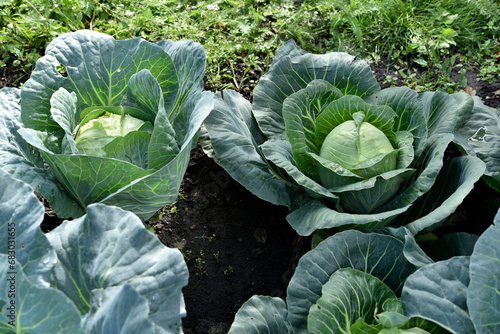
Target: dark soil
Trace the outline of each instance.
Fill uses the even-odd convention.
[[[160,240],[167,246],[179,248],[184,255],[190,272],[189,284],[183,291],[186,303],[187,315],[183,322],[185,334],[201,333],[206,334],[227,333],[237,310],[249,298],[255,294],[285,297],[287,286],[299,258],[308,250],[310,239],[298,237],[286,221],[287,208],[275,206],[259,199],[236,182],[197,146],[193,151],[177,202],[161,210],[161,218],[147,223],[155,229]],[[452,231],[465,226],[473,233],[480,227],[474,222],[484,202],[496,194],[481,181],[459,209],[447,223],[446,231]],[[476,80],[476,72],[468,71],[467,76],[471,94],[478,94],[488,106],[496,107],[500,102],[500,83],[492,84]],[[0,86],[18,86],[27,79],[26,75],[7,66],[0,77]],[[384,81],[387,75],[394,75],[394,68],[383,63],[371,65],[378,82],[385,88]],[[260,73],[253,68],[250,77],[240,86],[240,93],[251,101],[253,86],[249,80],[258,81]],[[42,228],[46,231],[55,227],[61,221],[48,210]],[[238,64],[237,76],[243,76],[244,64]],[[210,87],[204,87],[208,90],[215,90]]]

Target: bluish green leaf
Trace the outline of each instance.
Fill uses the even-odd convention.
[[[296,231],[299,235],[308,236],[318,229],[341,228],[354,228],[367,230],[376,229],[387,226],[395,217],[409,209],[410,205],[389,211],[373,214],[356,214],[340,212],[327,206],[324,202],[317,200],[311,200],[290,213],[286,218],[289,223]]]
[[[50,287],[39,286],[31,283],[24,273],[21,266],[17,263],[10,269],[6,255],[0,253],[0,332],[6,334],[30,333],[35,334],[64,334],[69,333],[80,334],[84,334],[80,326],[81,316],[77,309],[70,299],[65,296],[62,292]],[[15,293],[15,297],[11,296]]]
[[[329,280],[331,275],[341,268],[350,268],[359,270],[375,276],[394,291],[398,291],[406,277],[415,269],[403,256],[403,243],[397,239],[391,236],[372,233],[366,234],[353,230],[336,234],[322,242],[315,248],[302,257],[287,290],[287,301],[289,314],[288,319],[299,334],[307,327],[307,316],[311,307],[321,297],[323,285]]]
[[[449,94],[438,91],[434,92],[425,92],[418,97],[422,100],[423,108],[423,112],[426,119],[428,134],[428,138],[431,138],[436,135],[452,133],[457,123],[459,110],[456,99]]]
[[[403,288],[402,295],[402,300],[406,315],[410,317],[420,317],[434,322],[453,333],[459,334],[474,333],[474,327],[468,313],[467,306],[467,289],[470,281],[469,274],[469,257],[460,256],[449,259],[424,266],[408,277]]]
[[[61,136],[61,129],[50,117],[50,96],[61,87],[77,94],[78,101],[77,106],[78,114],[88,106],[120,106],[125,96],[127,85],[132,75],[143,69],[148,69],[161,86],[167,111],[172,106],[177,95],[178,82],[174,65],[167,53],[160,47],[141,39],[134,39],[118,41],[109,35],[87,30],[83,30],[61,35],[50,43],[45,52],[45,56],[40,58],[30,78],[22,88],[22,121],[25,126],[39,130],[47,131],[50,135]],[[56,67],[61,65],[65,67],[68,76],[63,76],[56,71]]]
[[[260,146],[264,137],[255,133],[258,129],[251,113],[251,104],[235,91],[223,91],[224,97],[217,93],[214,109],[208,117],[205,122],[217,160],[234,179],[261,198],[275,204],[290,206],[291,202],[289,195],[291,185],[285,181],[278,178],[273,172],[261,152]]]
[[[365,98],[365,102],[376,105],[382,105],[389,106],[398,116],[395,121],[393,131],[408,131],[412,133],[414,139],[413,146],[415,149],[415,157],[419,157],[423,150],[428,133],[423,112],[423,107],[418,98],[418,94],[413,90],[407,87],[390,87],[392,88],[387,88],[375,94]]]
[[[118,333],[155,333],[154,324],[148,317],[149,309],[147,298],[140,296],[128,283],[117,287],[112,287],[105,290],[94,290],[91,299],[91,311],[82,318],[82,326],[87,334]]]
[[[263,296],[253,296],[238,310],[233,323],[228,333],[233,334],[293,334],[294,332],[286,318],[287,314],[287,308],[285,302],[281,299],[276,297],[274,298]]]
[[[470,193],[474,186],[475,182],[479,180],[485,169],[484,163],[476,157],[464,156],[456,158],[445,164],[440,171],[432,188],[427,193],[416,200],[411,208],[402,215],[399,216],[395,224],[404,225],[414,234],[425,231],[433,230],[440,226],[444,220],[452,214],[463,201],[466,196]]]
[[[293,159],[292,150],[288,141],[284,140],[269,140],[261,145],[262,151],[266,159],[272,162],[277,166],[285,170],[287,175],[293,179],[297,184],[311,191],[312,196],[318,197],[322,196],[324,198],[334,202],[338,201],[338,197],[320,184],[307,176],[300,170]]]
[[[123,136],[117,137],[102,147],[102,149],[108,158],[112,158],[122,160],[144,169],[148,169],[148,148],[152,134],[146,131],[133,131]]]
[[[52,118],[58,123],[60,127],[64,130],[65,134],[62,141],[62,152],[69,154],[79,154],[74,138],[74,131],[78,123],[76,104],[77,101],[75,92],[70,93],[63,88],[61,88],[53,94],[50,100],[51,108],[50,110]]]
[[[462,112],[459,119],[454,133],[455,135],[454,142],[459,145],[470,155],[476,156],[486,163],[485,180],[493,189],[500,191],[500,111],[496,109],[484,105],[478,97],[473,98],[474,103],[472,109],[466,109],[467,112]]]
[[[86,215],[73,221],[66,221],[56,229],[46,235],[56,251],[59,260],[54,269],[54,284],[71,299],[82,313],[87,313],[91,307],[92,290],[129,284],[143,297],[147,298],[150,311],[149,316],[156,325],[166,330],[170,327],[177,328],[176,333],[180,327],[180,319],[186,314],[181,289],[187,284],[188,272],[182,254],[176,249],[166,248],[155,236],[145,229],[141,221],[134,215],[119,208],[95,204],[89,206]]]
[[[495,333],[500,331],[500,291],[499,287],[500,281],[500,249],[499,245],[500,235],[500,212],[495,218],[494,225],[490,226],[478,239],[471,257],[470,270],[470,282],[467,297],[467,304],[472,321],[478,334]]]
[[[83,211],[59,186],[56,179],[44,168],[44,163],[39,152],[33,149],[23,138],[18,132],[23,126],[20,119],[20,90],[15,88],[4,88],[0,90],[0,167],[17,179],[21,179],[49,200],[53,210],[63,217],[77,217],[82,215]]]
[[[176,141],[175,132],[168,118],[165,110],[161,105],[161,98],[154,123],[154,128],[149,145],[148,152],[149,162],[148,166],[152,169],[159,169],[175,158],[179,153],[179,148]]]
[[[37,285],[49,286],[52,269],[56,261],[56,255],[40,228],[42,222],[44,217],[44,208],[29,186],[23,182],[15,179],[6,172],[0,169],[0,234],[2,237],[0,240],[0,254],[6,254],[10,264],[19,263],[23,269],[24,273],[31,282]]]

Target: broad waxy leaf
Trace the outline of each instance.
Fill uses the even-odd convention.
[[[41,286],[48,286],[52,269],[56,261],[56,255],[40,228],[44,215],[44,208],[29,186],[21,181],[15,179],[6,172],[0,169],[0,234],[2,237],[0,240],[0,254],[6,254],[9,265],[16,263],[21,266],[27,278],[34,284]],[[13,272],[12,268],[9,272]]]
[[[485,106],[478,97],[473,97],[473,106],[461,113],[454,133],[455,135],[454,142],[459,145],[470,155],[476,156],[486,163],[485,180],[490,187],[491,187],[500,193],[500,110]],[[464,98],[461,94],[455,94],[452,96],[459,100]]]
[[[26,277],[21,266],[16,263],[11,268],[8,262],[7,255],[0,254],[0,332],[7,334],[27,333],[40,334],[52,333],[57,334],[75,333],[76,334],[84,334],[80,326],[81,316],[74,304],[61,292],[51,287],[38,286],[34,284]],[[46,304],[50,300],[50,307]],[[12,299],[12,294],[16,295]]]
[[[281,299],[277,297],[273,298],[265,296],[253,296],[246,302],[242,306],[237,313],[228,334],[238,334],[242,333],[247,334],[291,334],[295,333],[286,318],[287,314],[287,308],[285,302]]]
[[[21,179],[28,184],[32,186],[34,190],[44,194],[45,197],[51,199],[51,206],[53,210],[59,212],[62,216],[73,217],[77,217],[82,215],[83,211],[75,201],[69,198],[62,188],[58,184],[57,180],[45,170],[43,160],[39,152],[33,149],[22,137],[18,132],[23,126],[20,119],[20,90],[16,88],[4,88],[0,90],[0,127],[3,129],[0,132],[0,167],[17,179]]]
[[[433,321],[450,331],[457,334],[474,333],[474,327],[467,311],[467,288],[470,282],[469,273],[469,257],[462,257],[458,256],[445,261],[438,262],[424,266],[408,277],[403,288],[402,295],[402,300],[406,315],[419,317]]]
[[[71,92],[75,92],[78,100],[77,107],[80,112],[88,106],[120,106],[123,100],[128,82],[133,75],[143,69],[148,69],[158,81],[162,88],[166,109],[170,110],[174,103],[178,88],[178,81],[174,65],[170,57],[165,57],[165,53],[160,47],[140,39],[117,41],[110,36],[90,31],[80,31],[62,35],[50,43],[45,52],[45,56],[40,58],[30,78],[22,88],[22,121],[25,126],[59,136],[59,132],[49,117],[50,106],[49,101],[53,93],[62,87]],[[63,66],[67,73],[65,77],[57,72],[57,66]]]
[[[87,313],[91,307],[92,289],[102,289],[127,284],[134,288],[140,295],[148,300],[150,318],[157,326],[175,333],[180,332],[180,319],[186,314],[181,290],[187,283],[188,276],[187,267],[179,250],[166,248],[156,237],[145,229],[141,221],[133,214],[114,207],[109,207],[99,204],[94,204],[88,207],[87,215],[75,220],[66,222],[46,235],[56,251],[59,260],[54,269],[54,278],[57,283],[57,288],[65,293],[75,304],[82,313]]]
[[[214,109],[205,121],[205,125],[208,130],[211,141],[211,145],[217,157],[217,161],[224,166],[227,172],[236,180],[263,199],[275,204],[290,206],[289,189],[291,185],[280,179],[269,169],[269,165],[263,157],[260,146],[264,138],[257,126],[251,112],[251,104],[235,91],[223,91],[224,99],[221,94],[217,94]],[[240,168],[243,163],[248,167],[244,171]]]
[[[328,82],[323,80],[313,80],[306,87],[287,97],[283,103],[283,116],[286,127],[286,134],[291,145],[294,159],[301,170],[311,175],[315,176],[317,172],[314,166],[314,163],[308,155],[308,152],[319,154],[321,147],[317,145],[315,137],[316,129],[316,119],[326,105],[342,96],[342,92]]]
[[[154,324],[148,317],[149,307],[146,298],[141,297],[128,283],[120,286],[109,288],[105,290],[95,290],[92,292],[91,303],[92,303],[90,312],[83,318],[82,325],[87,334],[116,333],[155,333]]]
[[[467,296],[467,305],[471,319],[478,334],[489,333],[495,333],[500,331],[500,292],[499,286],[500,284],[500,248],[498,242],[500,239],[500,213],[497,213],[494,221],[494,225],[490,226],[479,238],[470,259],[470,281]]]
[[[481,178],[485,169],[484,163],[479,159],[475,157],[465,156],[460,156],[446,163],[440,171],[435,183],[428,193],[416,200],[411,208],[403,214],[399,216],[393,224],[398,225],[404,225],[409,229],[411,233],[416,234],[425,231],[430,231],[436,229],[449,216],[450,216],[463,201],[473,188],[475,183]]]

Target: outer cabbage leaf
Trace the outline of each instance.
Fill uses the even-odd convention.
[[[238,334],[242,333],[249,334],[261,334],[265,333],[274,334],[292,334],[294,331],[286,319],[287,313],[287,308],[285,303],[282,299],[275,297],[275,298],[264,296],[253,296],[246,302],[242,306],[237,313],[228,334]]]
[[[3,237],[0,241],[0,253],[8,255],[8,260],[13,260],[22,266],[25,275],[33,283],[37,285],[48,286],[53,267],[56,261],[56,255],[45,236],[41,230],[40,225],[44,217],[44,208],[35,195],[30,187],[21,181],[17,180],[1,169],[0,170],[0,233]]]
[[[469,155],[476,156],[486,163],[486,169],[484,178],[488,185],[500,193],[500,110],[485,106],[478,97],[473,97],[473,106],[462,111],[459,117],[454,133],[455,135],[454,142],[464,149]],[[458,100],[463,99],[463,95],[455,93],[454,97]]]
[[[91,31],[79,31],[62,35],[48,45],[45,56],[38,61],[31,77],[22,88],[21,117],[24,125],[9,130],[12,134],[18,128],[23,138],[14,138],[20,142],[27,141],[39,150],[50,170],[31,169],[31,173],[40,172],[42,178],[52,181],[48,186],[39,182],[27,180],[53,204],[54,211],[61,217],[79,217],[88,204],[99,202],[120,206],[146,219],[163,206],[174,201],[187,166],[190,150],[194,147],[200,126],[213,107],[212,93],[201,91],[206,58],[202,46],[191,41],[183,42],[165,41],[157,45],[141,39],[118,41],[107,35]],[[107,158],[79,155],[70,138],[79,129],[74,123],[82,117],[87,121],[105,111],[119,114],[123,112],[155,124],[148,146],[143,146],[149,137],[132,134],[125,139],[121,138],[103,147],[103,152],[111,152]],[[10,161],[8,167],[18,174],[21,167],[9,165],[18,161]],[[64,190],[63,194],[55,192],[53,182]],[[64,96],[57,95],[61,89],[69,93]],[[70,203],[60,206],[54,202]]]
[[[216,154],[216,161],[237,181],[261,198],[274,204],[291,206],[290,192],[293,186],[284,180],[279,178],[263,155],[260,145],[264,142],[265,138],[258,127],[253,116],[250,103],[235,91],[226,90],[221,94],[216,94],[214,109],[207,118],[204,123],[208,131],[210,142],[203,145],[210,146]],[[246,168],[241,168],[242,164]]]
[[[82,326],[87,334],[114,333],[155,333],[154,324],[148,317],[149,307],[147,299],[139,295],[134,288],[127,284],[116,287],[112,287],[105,290],[93,290],[91,300],[91,310],[82,318]]]
[[[83,212],[82,208],[72,199],[68,196],[60,186],[54,176],[47,171],[40,153],[32,148],[21,136],[17,131],[24,128],[21,122],[20,103],[20,90],[16,88],[2,88],[0,92],[0,167],[17,179],[21,179],[28,184],[32,186],[34,190],[44,194],[46,197],[51,199],[52,208],[62,216],[67,217],[74,217],[81,216]]]
[[[402,300],[406,315],[424,318],[434,322],[440,325],[453,333],[475,333],[474,327],[467,311],[467,288],[470,282],[469,273],[469,257],[462,257],[458,256],[447,260],[424,266],[408,277],[403,288],[402,295]]]
[[[180,319],[186,314],[181,289],[187,284],[188,276],[187,268],[182,255],[178,250],[167,248],[152,234],[145,229],[141,221],[134,215],[119,208],[106,206],[101,204],[89,205],[87,215],[72,221],[66,221],[56,229],[46,235],[56,251],[59,260],[54,269],[54,280],[57,288],[66,294],[75,304],[82,314],[89,312],[92,305],[93,289],[103,289],[128,284],[148,301],[150,319],[159,327],[174,333],[180,332]]]
[[[475,328],[478,334],[489,333],[495,333],[500,331],[500,291],[499,287],[500,283],[500,248],[498,242],[500,239],[500,210],[496,216],[494,221],[494,225],[490,226],[479,238],[470,259],[470,282],[467,294],[467,304],[470,316],[474,324]]]
[[[75,333],[76,334],[84,334],[80,326],[81,316],[74,304],[60,291],[51,287],[44,287],[33,284],[25,275],[20,264],[9,266],[7,255],[0,253],[0,332],[7,334],[27,333],[40,334],[52,333],[57,334]],[[14,290],[15,298],[9,296]],[[48,301],[50,301],[50,307],[48,307]],[[10,312],[13,308],[14,312]]]
[[[404,225],[414,234],[433,230],[440,226],[443,221],[452,214],[463,201],[473,188],[476,181],[480,179],[485,169],[485,165],[479,158],[467,156],[462,156],[453,159],[444,164],[437,177],[436,182],[427,194],[417,199],[411,208],[403,214],[398,216],[396,220],[391,223],[394,225]]]

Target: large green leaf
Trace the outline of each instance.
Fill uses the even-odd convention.
[[[351,326],[358,320],[362,320],[368,325],[377,323],[375,317],[376,313],[380,312],[379,308],[385,301],[396,298],[394,292],[379,279],[371,275],[361,271],[350,268],[340,269],[332,274],[328,281],[323,286],[321,297],[316,302],[311,308],[308,317],[308,329],[312,334],[333,333],[350,333]]]
[[[306,236],[311,235],[314,231],[319,229],[340,228],[354,228],[366,230],[376,229],[386,226],[396,217],[407,210],[411,204],[400,208],[385,212],[374,214],[357,214],[340,212],[328,206],[323,202],[319,200],[311,200],[289,214],[286,218],[290,225],[296,230],[299,235]]]
[[[35,190],[43,194],[50,202],[53,210],[65,217],[77,217],[83,214],[83,209],[61,189],[57,181],[44,167],[44,162],[39,152],[33,149],[22,137],[17,131],[23,128],[20,118],[20,90],[15,88],[4,88],[0,90],[0,168],[7,172],[17,179],[21,179],[29,185]]]
[[[461,146],[469,155],[474,155],[478,157],[486,163],[485,180],[490,186],[500,192],[500,110],[485,106],[478,97],[473,97],[473,108],[465,110],[469,112],[462,112],[460,116],[454,133],[455,135],[454,142]]]
[[[345,95],[356,95],[364,97],[381,90],[368,64],[348,54],[335,52],[322,55],[308,53],[298,48],[294,41],[290,40],[281,47],[276,54],[268,73],[262,76],[254,91],[253,104],[253,112],[262,131],[270,139],[286,139],[282,110],[284,100],[293,93],[305,88],[309,82],[318,79],[327,81],[337,88]]]
[[[290,206],[291,202],[289,193],[292,186],[287,182],[278,178],[270,168],[269,164],[263,156],[260,147],[264,139],[251,113],[251,104],[236,92],[227,90],[222,93],[217,94],[214,109],[204,122],[210,138],[211,145],[217,157],[217,160],[234,179],[256,195],[261,198],[275,204]]]
[[[188,275],[187,268],[182,255],[177,249],[166,248],[155,236],[145,229],[141,221],[134,215],[119,208],[94,204],[88,207],[86,216],[72,221],[66,221],[56,229],[46,235],[56,251],[59,260],[54,269],[54,285],[63,292],[75,303],[82,314],[89,312],[92,304],[91,298],[93,290],[129,284],[143,297],[147,298],[150,311],[149,316],[157,326],[174,333],[180,332],[180,319],[186,314],[181,290],[187,283]]]
[[[246,302],[242,306],[237,313],[228,334],[293,334],[294,331],[286,319],[287,313],[287,308],[285,303],[282,299],[275,297],[275,298],[264,296],[253,296]]]
[[[460,156],[446,163],[440,171],[432,188],[427,193],[416,200],[410,209],[398,217],[392,224],[404,225],[414,234],[421,232],[433,230],[439,227],[445,219],[451,215],[463,201],[473,188],[476,181],[480,179],[485,169],[484,163],[479,158],[468,156]]]
[[[443,92],[437,91],[435,92],[426,92],[420,95],[419,97],[422,101],[424,116],[426,120],[426,126],[428,130],[428,138],[431,138],[436,135],[452,133],[457,123],[459,112],[461,106],[457,102],[452,96]]]
[[[323,285],[329,280],[331,275],[341,268],[353,268],[370,274],[381,280],[394,291],[398,291],[406,278],[415,268],[403,257],[403,242],[391,236],[372,233],[368,234],[352,230],[336,234],[322,242],[315,248],[302,257],[287,290],[288,318],[297,333],[303,333],[307,327],[307,318],[311,306],[315,304],[322,294]]]
[[[472,321],[478,334],[495,333],[500,332],[500,291],[499,287],[500,283],[500,249],[499,245],[500,235],[500,211],[495,218],[494,225],[490,226],[478,239],[471,257],[470,270],[470,282],[467,297],[467,304]]]
[[[157,43],[171,58],[176,69],[179,85],[179,92],[173,108],[168,112],[169,118],[173,124],[177,137],[177,142],[183,142],[183,139],[187,132],[185,124],[189,121],[191,114],[194,109],[184,107],[187,99],[192,97],[196,92],[200,92],[204,87],[203,79],[205,74],[206,64],[206,55],[202,45],[191,40],[180,41],[164,40]]]
[[[74,304],[62,292],[50,287],[39,286],[31,283],[24,273],[22,268],[19,264],[9,265],[7,255],[0,254],[0,332],[6,334],[30,333],[35,334],[64,334],[69,333],[80,334],[84,333],[80,326],[81,316]]]
[[[147,299],[141,296],[128,284],[125,284],[117,287],[112,287],[105,290],[95,290],[92,292],[91,303],[92,303],[90,312],[83,317],[82,322],[82,326],[87,334],[116,333],[155,333],[154,324],[148,317],[149,308]]]
[[[77,117],[84,108],[91,106],[120,106],[125,98],[127,85],[131,77],[143,69],[148,69],[157,80],[162,90],[165,103],[165,109],[169,110],[173,107],[178,91],[178,81],[174,65],[170,57],[161,47],[141,39],[134,39],[119,41],[108,35],[88,30],[83,30],[62,35],[50,43],[45,52],[45,56],[39,59],[31,76],[22,88],[22,121],[25,126],[38,130],[46,131],[52,135],[61,136],[61,129],[50,117],[50,98],[55,91],[62,87],[71,92],[75,92],[77,96]],[[66,71],[62,74],[58,72],[61,67]]]
[[[438,262],[424,266],[408,277],[403,288],[402,297],[403,306],[405,310],[405,314],[411,317],[419,317],[430,320],[440,325],[453,333],[460,334],[467,334],[476,332],[468,313],[467,306],[467,289],[470,281],[469,274],[469,265],[470,261],[469,257],[457,256],[445,261]]]
[[[10,264],[18,263],[22,266],[24,273],[34,284],[47,286],[49,284],[51,272],[56,260],[56,255],[45,236],[40,229],[40,225],[44,217],[44,208],[29,186],[23,182],[15,179],[6,172],[0,169],[0,234],[2,237],[0,240],[0,254],[6,254]]]

